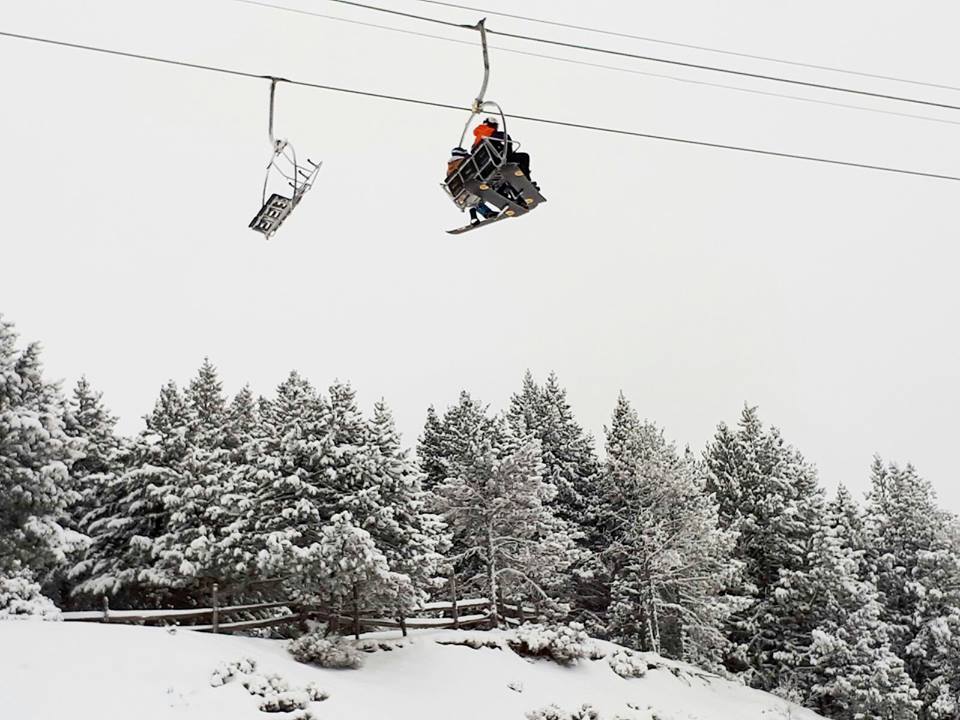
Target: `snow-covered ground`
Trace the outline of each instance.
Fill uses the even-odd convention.
[[[285,648],[285,642],[131,626],[44,622],[0,622],[0,718],[15,720],[142,720],[268,720],[292,716],[259,712],[257,700],[237,680],[212,688],[211,675],[218,666],[247,657],[256,661],[258,674],[280,674],[295,690],[313,682],[329,694],[329,699],[309,705],[316,720],[524,720],[526,712],[555,703],[569,712],[588,702],[600,711],[603,720],[619,717],[640,720],[813,720],[817,715],[762,692],[751,690],[690,667],[647,656],[653,668],[643,678],[624,679],[613,672],[606,660],[584,660],[570,668],[543,660],[529,661],[508,650],[439,645],[468,635],[451,631],[422,631],[401,642],[395,633],[376,636],[402,646],[365,655],[365,666],[356,670],[326,670],[295,662]],[[470,633],[493,640],[494,633]]]

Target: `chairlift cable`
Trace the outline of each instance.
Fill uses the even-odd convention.
[[[947,90],[960,91],[960,87],[881,74],[847,69],[838,67],[784,59],[681,42],[665,40],[653,37],[613,31],[609,30],[496,11],[437,0],[413,0],[421,3],[451,8],[568,29],[658,44],[780,64],[839,73],[873,79],[877,79]]]
[[[739,70],[717,66],[632,53],[578,43],[573,43],[532,36],[487,29],[488,34],[531,42],[652,62],[775,82],[790,84],[799,86],[876,98],[955,110],[960,110],[960,105],[863,90]],[[326,1],[452,27],[473,29],[471,25],[466,25],[363,3],[352,0],[328,0]]]
[[[633,131],[624,129],[586,124],[511,113],[512,118],[535,123],[616,135],[650,139],[681,144],[727,150],[787,159],[793,159],[905,175],[956,182],[960,182],[959,176],[848,161],[705,141]],[[0,31],[0,36],[15,39],[121,57],[258,80],[273,80],[274,76],[254,73],[229,68],[167,58],[5,31]],[[472,110],[466,106],[310,82],[277,77],[276,81],[298,86],[340,93],[462,112]]]
[[[488,47],[497,51],[569,64],[673,81],[686,84],[722,89],[756,95],[892,116],[950,125],[960,125],[960,120],[953,120],[886,109],[856,105],[826,100],[719,83],[592,62],[494,45]],[[231,0],[234,2],[360,26],[373,28],[416,37],[438,40],[450,43],[476,47],[476,42],[416,31],[327,14],[254,0]]]

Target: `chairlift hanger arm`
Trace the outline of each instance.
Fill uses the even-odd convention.
[[[492,109],[500,116],[500,126],[503,132],[505,141],[507,137],[506,117],[499,105],[495,102],[484,100],[490,76],[490,65],[487,38],[487,32],[485,26],[486,18],[482,18],[474,25],[464,25],[460,27],[479,31],[481,38],[481,42],[484,72],[480,91],[471,106],[471,113],[464,127],[460,141],[459,146],[463,146],[473,119],[479,114]]]
[[[485,28],[485,18],[482,18],[473,29],[479,30],[481,38],[484,72],[481,88],[473,104],[474,113],[481,112],[488,84],[490,72],[489,54],[488,50],[486,29]]]

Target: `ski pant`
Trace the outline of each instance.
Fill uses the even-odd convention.
[[[527,178],[530,179],[530,157],[528,153],[520,152],[512,152],[508,154],[508,161],[516,163]]]

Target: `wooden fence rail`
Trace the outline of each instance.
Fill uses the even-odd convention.
[[[491,619],[491,602],[487,597],[425,603],[418,611],[431,616],[384,618],[378,613],[357,609],[351,614],[338,614],[321,607],[290,601],[223,606],[219,606],[215,589],[211,607],[201,608],[154,610],[117,610],[109,607],[108,598],[103,597],[103,610],[68,612],[63,613],[63,620],[70,622],[96,622],[122,624],[175,624],[185,620],[196,620],[210,617],[210,624],[185,625],[186,629],[204,632],[229,632],[297,624],[310,620],[326,621],[337,627],[352,627],[355,636],[359,637],[360,629],[400,629],[405,637],[408,629],[458,629],[487,624]],[[538,615],[536,608],[500,602],[498,608],[500,617],[509,625],[518,625]],[[222,618],[240,613],[275,609],[286,608],[288,612],[278,616],[249,620],[223,622]],[[473,611],[463,615],[464,610]]]

